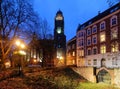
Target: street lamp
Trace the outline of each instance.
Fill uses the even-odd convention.
[[[21,55],[20,58],[19,62],[20,60],[20,62],[18,66],[19,66],[19,75],[21,75],[22,66],[21,63],[22,65],[21,60],[22,62],[21,56],[24,55],[26,55],[26,52],[22,49],[25,49],[25,44],[20,40],[16,40],[16,42],[15,43],[18,48],[17,52],[16,50],[16,54],[17,54]]]

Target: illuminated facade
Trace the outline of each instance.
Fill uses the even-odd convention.
[[[55,57],[55,66],[64,66],[66,63],[65,64],[66,60],[66,37],[64,33],[64,18],[62,12],[59,10],[56,14],[55,18],[55,22],[54,35],[54,43],[55,41],[54,46],[56,50]]]
[[[100,67],[108,67],[106,68],[120,67],[120,3],[119,3],[114,6],[101,13],[100,13],[96,16],[83,24],[78,26],[76,37],[77,43],[77,55],[76,59],[77,63],[77,66],[90,66],[99,68]]]
[[[72,65],[76,66],[76,36],[74,37],[67,42],[67,46],[66,59],[66,65]]]

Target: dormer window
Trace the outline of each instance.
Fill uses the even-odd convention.
[[[105,30],[105,21],[104,21],[100,23],[100,31]]]
[[[115,15],[116,16],[112,16],[111,20],[110,23],[111,21],[111,26],[113,26],[117,24],[117,16]]]

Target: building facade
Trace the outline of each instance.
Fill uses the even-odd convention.
[[[90,66],[100,68],[100,67],[104,67],[111,68],[120,67],[120,3],[117,4],[103,12],[98,14],[98,15],[81,25],[78,26],[76,37],[76,44],[77,56],[76,58],[77,66]]]
[[[67,42],[67,46],[66,59],[66,65],[75,65],[76,67],[76,36],[74,37]]]
[[[64,66],[66,63],[66,37],[64,33],[64,18],[62,12],[59,10],[56,14],[55,18],[55,22],[54,35],[54,46],[56,50],[55,57],[55,65],[58,66]]]

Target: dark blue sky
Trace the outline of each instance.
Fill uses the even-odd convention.
[[[98,14],[98,11],[102,12],[110,7],[108,5],[106,2],[108,0],[34,0],[34,7],[36,12],[40,14],[39,15],[43,18],[46,18],[52,30],[53,33],[54,25],[54,18],[56,14],[56,13],[59,9],[63,12],[65,25],[65,29],[64,27],[66,37],[67,39],[67,41],[72,38],[72,37],[76,35],[76,30],[78,26],[78,24],[83,24],[85,22]]]

